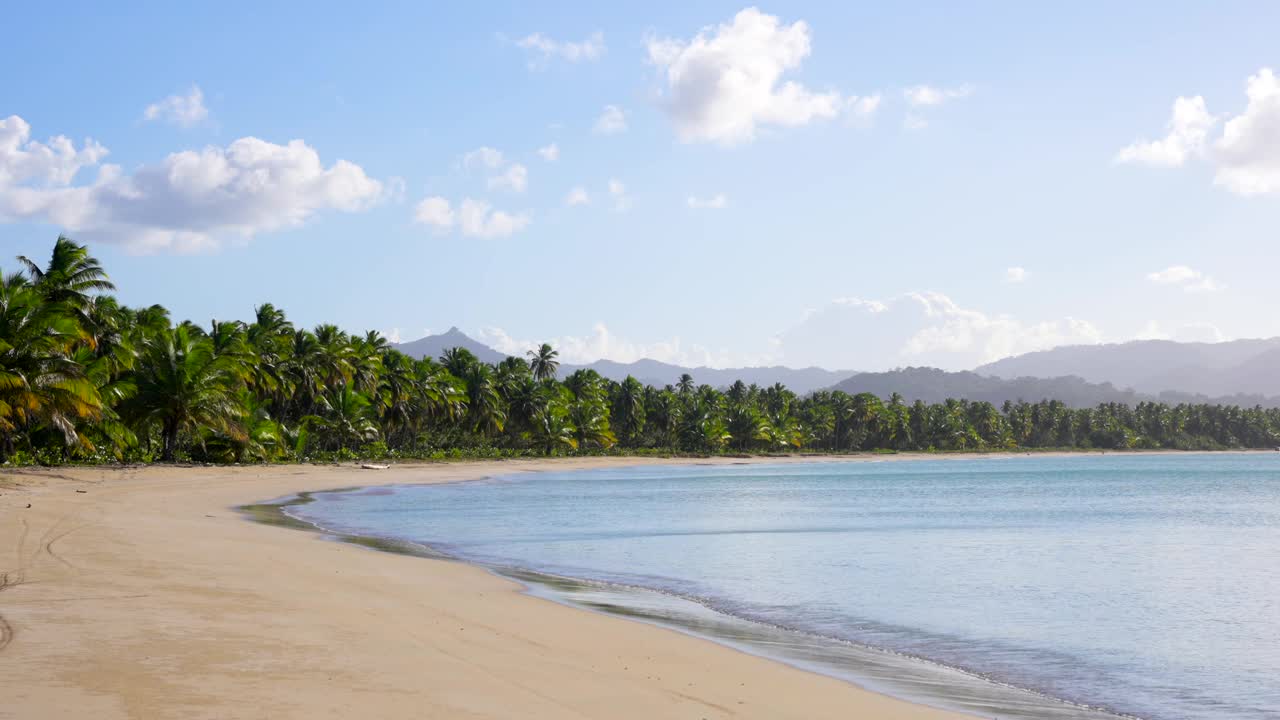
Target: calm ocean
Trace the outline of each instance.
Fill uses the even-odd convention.
[[[415,541],[451,555],[520,576],[541,595],[668,624],[900,696],[992,717],[1081,718],[1106,716],[1083,706],[1159,720],[1243,720],[1280,717],[1280,457],[1280,453],[1041,457],[751,465],[682,465],[505,476],[477,482],[318,494],[313,503],[290,508],[291,514],[335,530]]]

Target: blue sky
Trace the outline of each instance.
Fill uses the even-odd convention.
[[[351,330],[378,329],[406,340],[455,325],[508,351],[552,339],[570,360],[649,357],[694,364],[813,364],[858,370],[924,364],[956,368],[1054,344],[1154,337],[1225,339],[1279,335],[1276,233],[1280,218],[1280,92],[1267,68],[1280,67],[1275,3],[1076,3],[1066,9],[1027,3],[790,3],[771,6],[707,2],[606,7],[598,4],[250,3],[20,6],[7,10],[9,53],[0,88],[0,241],[11,255],[44,255],[60,229],[93,245],[129,304],[163,303],[179,318],[248,318],[256,304],[273,301],[301,325],[333,321]]]

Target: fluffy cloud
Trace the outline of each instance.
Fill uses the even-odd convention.
[[[577,42],[555,40],[542,33],[533,33],[517,41],[517,46],[530,52],[531,56],[528,63],[530,69],[541,69],[546,67],[554,57],[570,62],[589,61],[599,59],[606,51],[603,33],[597,31],[584,40]]]
[[[628,210],[631,206],[631,199],[627,192],[625,184],[617,179],[609,179],[607,186],[607,190],[609,194],[614,200],[614,204],[615,210],[620,211]]]
[[[871,120],[881,105],[882,99],[879,93],[873,95],[860,97],[856,96],[849,97],[845,103],[845,112],[851,122],[857,124],[865,124]]]
[[[700,198],[695,196],[688,196],[687,201],[688,207],[692,209],[723,209],[727,207],[728,203],[728,198],[726,194],[722,193],[718,193],[712,196],[704,198]]]
[[[972,94],[973,88],[968,84],[952,88],[939,88],[924,84],[905,88],[903,94],[908,104],[914,107],[924,107],[941,105],[952,100],[965,98]]]
[[[903,127],[909,130],[922,130],[928,126],[927,120],[922,116],[913,113],[909,113],[904,118]]]
[[[820,308],[807,312],[800,323],[777,337],[783,361],[792,366],[812,365],[860,370],[880,370],[909,365],[940,367],[946,369],[967,369],[1005,356],[1069,344],[1090,344],[1102,341],[1100,330],[1087,321],[1069,318],[1028,323],[1006,314],[994,315],[960,306],[944,294],[932,292],[913,292],[882,301],[848,298],[837,299]]]
[[[811,51],[809,26],[801,20],[785,26],[778,18],[750,7],[738,13],[731,22],[704,29],[689,41],[652,38],[646,43],[650,62],[662,72],[665,82],[661,104],[675,126],[678,137],[685,142],[709,141],[727,145],[752,141],[760,125],[801,126],[814,120],[835,117],[846,104],[838,92],[815,92],[794,81],[782,81],[782,75],[799,67]]]
[[[444,231],[451,229],[455,222],[455,214],[449,201],[445,198],[437,196],[426,197],[416,205],[414,211],[414,222],[425,225]]]
[[[1006,269],[1004,277],[1005,282],[1015,284],[1025,282],[1029,276],[1028,272],[1025,268],[1019,267],[1011,267]]]
[[[486,145],[463,154],[462,163],[465,168],[477,168],[496,169],[502,166],[504,159],[503,152]]]
[[[512,214],[502,211],[493,210],[488,203],[468,198],[463,200],[458,212],[460,230],[465,236],[487,238],[506,237],[522,230],[531,222],[528,214]]]
[[[1175,101],[1173,115],[1168,124],[1168,133],[1163,139],[1151,142],[1138,142],[1121,150],[1115,158],[1121,162],[1137,162],[1163,167],[1180,167],[1189,159],[1202,158],[1215,169],[1214,183],[1242,196],[1280,194],[1280,82],[1271,68],[1264,68],[1248,78],[1246,86],[1247,104],[1244,111],[1222,123],[1222,134],[1214,140],[1209,137],[1220,119],[1210,114],[1202,97],[1180,97]]]
[[[552,143],[544,147],[538,149],[537,152],[545,161],[552,162],[558,160],[560,152],[557,143]]]
[[[527,167],[518,163],[514,163],[509,166],[499,175],[489,178],[487,186],[491,189],[504,189],[519,193],[523,192],[527,189],[528,177]]]
[[[1170,331],[1156,321],[1152,320],[1147,323],[1133,339],[1138,340],[1173,340],[1179,342],[1194,342],[1213,343],[1226,341],[1228,337],[1216,326],[1206,322],[1193,322],[1181,325]]]
[[[1207,136],[1216,121],[1208,112],[1203,98],[1198,96],[1193,98],[1180,97],[1176,100],[1166,136],[1160,140],[1150,141],[1140,140],[1120,150],[1115,159],[1117,163],[1137,163],[1160,167],[1180,167],[1192,154],[1198,154],[1203,150]]]
[[[0,120],[0,189],[10,190],[14,186],[22,183],[33,182],[49,186],[64,186],[69,184],[81,169],[96,165],[108,155],[108,150],[92,139],[86,139],[81,148],[77,149],[73,141],[64,136],[55,136],[46,143],[30,140],[30,125],[17,115]]]
[[[244,239],[265,232],[299,225],[323,210],[362,211],[384,198],[384,184],[367,176],[361,167],[341,159],[325,168],[317,152],[300,139],[281,146],[249,136],[228,145],[173,153],[157,164],[143,165],[130,175],[116,165],[99,165],[107,150],[90,139],[78,150],[69,139],[58,136],[45,143],[31,141],[29,125],[16,115],[0,121],[0,220],[53,223],[83,239],[122,243],[136,251],[209,249],[228,236]],[[90,183],[75,184],[78,172],[96,166],[98,176]]]
[[[520,163],[508,163],[502,152],[489,146],[482,146],[464,154],[461,159],[462,168],[495,171],[501,170],[500,174],[492,175],[487,179],[487,187],[491,189],[508,190],[519,193],[525,192],[528,185],[528,168]]]
[[[1280,83],[1271,69],[1265,68],[1249,78],[1247,85],[1248,103],[1245,112],[1225,122],[1222,138],[1216,143],[1213,154],[1217,167],[1215,182],[1236,193],[1247,196],[1280,193]]]
[[[625,113],[622,109],[614,105],[607,105],[595,122],[593,130],[596,134],[609,135],[623,132],[628,128]]]
[[[543,342],[548,342],[557,349],[561,362],[573,364],[584,364],[603,359],[626,363],[646,358],[689,367],[705,366],[714,367],[745,366],[762,364],[771,360],[768,356],[753,357],[737,356],[723,351],[717,352],[699,345],[684,344],[679,337],[648,343],[637,342],[617,336],[603,323],[596,323],[588,335],[570,335],[535,341],[515,338],[502,328],[486,327],[472,334],[479,341],[509,355],[523,357],[528,350],[536,348]]]
[[[465,237],[496,238],[509,236],[526,228],[532,219],[526,214],[513,214],[493,209],[489,203],[466,197],[455,210],[447,199],[439,196],[430,196],[419,202],[415,208],[414,222],[435,228],[440,233],[449,233],[456,226]]]
[[[1160,271],[1149,273],[1146,278],[1151,282],[1162,285],[1169,285],[1179,287],[1188,292],[1210,292],[1219,290],[1223,287],[1212,278],[1199,271],[1183,265],[1169,267]]]
[[[205,120],[208,116],[208,111],[204,104],[204,98],[202,90],[197,86],[193,86],[185,95],[175,94],[147,106],[144,111],[144,118],[149,121],[164,121],[183,127],[191,127]]]
[[[570,207],[582,205],[586,205],[590,203],[590,197],[587,190],[581,186],[576,186],[570,190],[565,199],[565,204]]]

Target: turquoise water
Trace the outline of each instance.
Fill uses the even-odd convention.
[[[316,502],[290,511],[325,527],[415,541],[472,562],[597,581],[577,584],[533,581],[545,595],[671,624],[896,694],[994,717],[1098,717],[1099,713],[1049,700],[1045,696],[1157,720],[1242,720],[1280,716],[1280,454],[1023,457],[879,462],[651,467],[517,475],[467,483],[319,494]]]

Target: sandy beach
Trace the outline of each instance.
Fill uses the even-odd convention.
[[[637,718],[866,718],[940,720],[962,716],[904,702],[662,628],[563,606],[526,595],[518,584],[465,564],[397,555],[324,540],[317,534],[249,522],[234,507],[303,491],[376,484],[442,482],[504,473],[650,462],[634,458],[399,466],[385,471],[315,466],[34,470],[0,475],[0,686],[5,689],[0,718]]]

